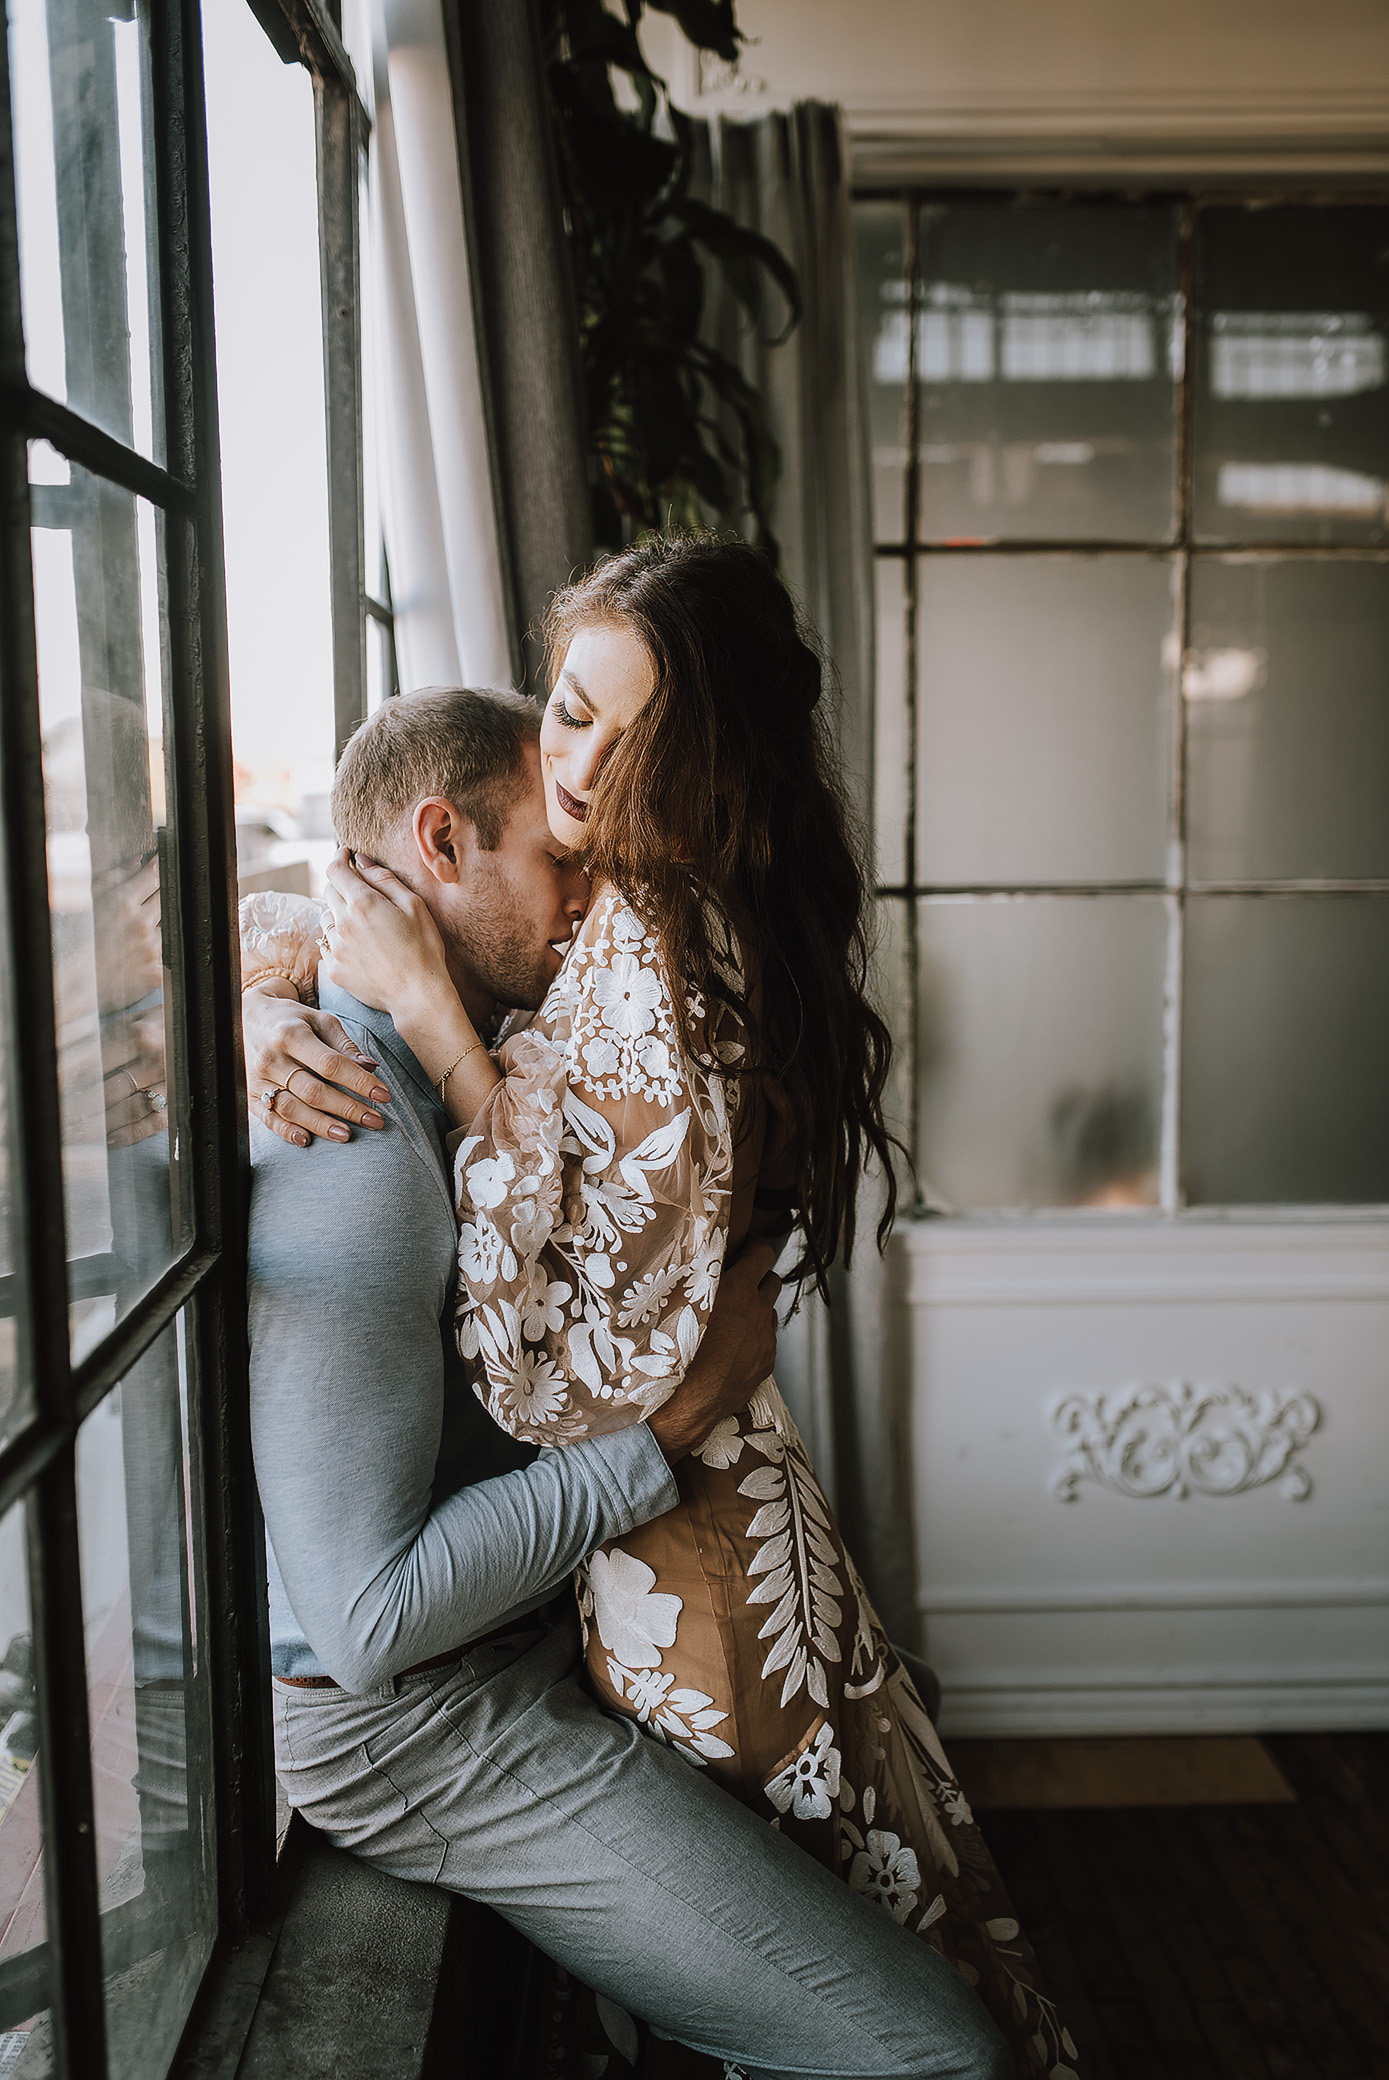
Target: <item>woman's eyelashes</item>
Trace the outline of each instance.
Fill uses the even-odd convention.
[[[565,726],[572,729],[580,729],[589,726],[589,718],[577,716],[568,708],[562,696],[556,695],[552,703],[553,712],[558,720]]]

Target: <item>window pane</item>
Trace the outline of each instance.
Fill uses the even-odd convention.
[[[1213,540],[1377,541],[1385,538],[1386,479],[1389,475],[1389,289],[1389,209],[1224,207],[1202,212],[1198,248],[1199,349],[1196,368],[1195,523],[1200,537]]]
[[[0,959],[0,1443],[7,1442],[33,1410],[31,1383],[21,1381],[18,1374],[17,1303],[12,1197],[18,1152],[15,1145],[16,1101],[7,1043],[9,1028],[8,963]],[[0,923],[5,920],[8,908],[3,863],[0,859]]]
[[[1188,825],[1190,877],[1195,881],[1389,878],[1389,564],[1365,561],[1199,560],[1192,575],[1192,644],[1184,674],[1188,721]]]
[[[926,899],[921,906],[921,1043],[922,1173],[932,1193],[955,1209],[1043,1206],[1134,1207],[1157,1201],[1166,921],[1162,897],[992,899]]]
[[[24,1511],[20,1503],[0,1518],[0,1744],[0,2074],[40,2075],[51,2070],[51,2032],[47,2013],[46,1925],[43,1886],[37,1711],[33,1680]]]
[[[162,550],[160,517],[141,500],[62,462],[40,443],[31,452],[34,576],[63,1136],[73,1355],[80,1359],[167,1267],[186,1238],[181,1179],[170,1159],[172,1088],[171,997],[164,951],[163,647],[160,630]]]
[[[884,1115],[889,1130],[909,1150],[911,1141],[912,1034],[910,1013],[911,983],[909,932],[910,909],[907,898],[887,898],[877,902],[870,988],[872,1000],[889,1027],[893,1051],[888,1085],[884,1094]],[[904,1188],[910,1190],[910,1180],[902,1176]]]
[[[898,886],[909,877],[905,845],[909,770],[906,690],[905,608],[905,562],[899,558],[879,558],[876,563],[876,668],[877,688],[874,735],[874,810],[878,878],[881,883]]]
[[[881,541],[900,541],[904,538],[905,459],[903,409],[909,354],[908,286],[905,276],[906,211],[899,204],[867,203],[855,207],[860,334],[869,403],[874,537]]]
[[[335,747],[330,596],[326,432],[313,85],[303,66],[282,64],[245,0],[209,0],[203,11],[228,621],[239,860],[242,873],[269,873],[262,885],[308,892],[334,848],[326,815]],[[254,110],[254,149],[248,151],[247,110]]]
[[[1060,210],[1008,205],[927,208],[922,214],[923,304],[918,320],[922,461],[920,533],[927,540],[1017,538],[1167,541],[1174,531],[1175,374],[1178,353],[1178,216],[1174,207]]]
[[[1162,879],[1167,841],[1169,666],[1176,640],[1174,572],[1167,558],[932,557],[919,562],[918,642],[920,659],[918,825],[918,871],[924,884],[970,884]]]
[[[1188,901],[1183,1019],[1182,1149],[1186,1194],[1193,1204],[1389,1202],[1389,897],[1335,895],[1304,897],[1195,896]]]
[[[112,2080],[163,2071],[176,2045],[211,1948],[215,1927],[209,1856],[207,1729],[199,1660],[189,1621],[189,1559],[185,1535],[186,1375],[180,1321],[171,1327],[83,1426],[78,1445],[77,1482],[98,1864]]]
[[[147,144],[150,70],[145,10],[128,20],[114,19],[102,0],[15,0],[10,9],[11,103],[14,118],[22,299],[27,368],[31,381],[142,454],[165,459],[160,411],[159,342],[152,156]]]

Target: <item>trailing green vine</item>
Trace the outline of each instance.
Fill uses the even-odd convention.
[[[644,531],[708,518],[740,528],[750,519],[753,538],[775,562],[779,558],[770,515],[781,459],[760,398],[735,363],[710,343],[704,321],[708,284],[721,277],[753,324],[768,324],[768,285],[774,283],[783,338],[801,316],[795,270],[774,244],[692,194],[696,134],[642,54],[637,30],[648,0],[626,0],[620,16],[596,0],[541,0],[549,94],[577,298],[595,539],[600,547],[617,547]],[[732,0],[650,0],[652,11],[672,15],[691,44],[734,63],[740,42]]]

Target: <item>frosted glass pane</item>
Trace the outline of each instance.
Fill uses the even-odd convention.
[[[990,203],[926,209],[922,216],[923,288],[917,338],[922,456],[920,531],[925,540],[1017,538],[1168,541],[1174,533],[1174,454],[1178,287],[1177,210],[1168,206],[1128,209],[1041,209],[1027,205]]]
[[[1184,675],[1188,722],[1189,877],[1195,881],[1389,878],[1389,563],[1279,560],[1198,561],[1193,569],[1191,645]]]
[[[1203,211],[1199,224],[1195,442],[1195,523],[1199,537],[1214,540],[1378,541],[1386,538],[1386,481],[1389,471],[1389,208],[1228,206]]]
[[[1187,913],[1182,1130],[1184,1184],[1191,1203],[1363,1203],[1389,1200],[1389,898],[1335,895],[1302,897],[1191,897]]]
[[[876,664],[877,686],[874,741],[874,806],[878,880],[896,886],[908,879],[905,842],[909,772],[906,690],[905,606],[905,564],[900,558],[882,559],[876,563]]]
[[[1088,1206],[1122,1208],[1157,1201],[1166,917],[1161,896],[928,899],[921,904],[921,1171],[932,1193],[955,1208]]]
[[[1162,879],[1167,839],[1170,693],[1168,665],[1176,638],[1174,574],[1167,558],[937,556],[921,559],[917,626],[920,658],[918,860],[923,883],[967,885]]]
[[[874,539],[899,543],[904,537],[905,460],[903,406],[908,366],[909,332],[905,270],[906,211],[901,204],[861,203],[855,209],[860,338],[869,407]]]

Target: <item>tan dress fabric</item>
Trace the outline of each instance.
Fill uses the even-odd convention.
[[[594,1552],[576,1579],[593,1692],[714,1778],[898,1922],[956,1963],[1006,2032],[1020,2073],[1067,2080],[1078,2067],[1074,2044],[1042,1987],[1035,1961],[929,1718],[875,1616],[782,1398],[771,1380],[676,1470],[682,1506]],[[601,889],[539,1014],[498,1049],[504,1077],[458,1146],[455,1169],[460,1225],[458,1341],[478,1393],[502,1428],[547,1448],[624,1426],[656,1410],[678,1386],[704,1332],[728,1242],[743,1039],[730,1013],[716,1026],[717,1069],[688,1060],[655,937],[618,893]],[[730,937],[728,975],[739,981]]]

